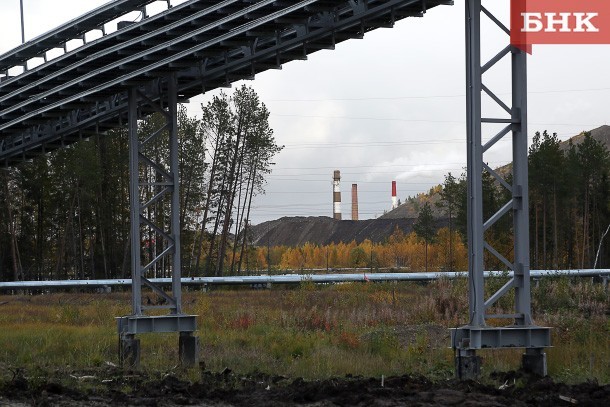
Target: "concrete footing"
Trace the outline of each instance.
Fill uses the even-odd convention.
[[[477,356],[475,350],[458,350],[458,354],[455,359],[455,365],[456,377],[460,380],[472,380],[477,379],[480,374],[482,361],[481,357]]]
[[[456,377],[460,380],[473,380],[478,378],[481,372],[482,358],[476,355],[475,350],[458,350],[458,354],[455,359],[455,365]],[[526,348],[525,352],[522,356],[522,369],[526,372],[543,377],[547,375],[547,363],[546,354],[543,348]]]
[[[196,365],[199,361],[199,337],[193,336],[191,332],[181,332],[179,338],[179,356],[181,364],[186,367],[190,367]]]
[[[134,334],[121,334],[119,337],[119,361],[121,366],[132,369],[138,369],[140,366],[140,356],[141,354],[140,339],[136,338]],[[180,332],[178,347],[179,347],[179,354],[180,364],[185,367],[191,367],[197,365],[199,361],[199,338],[194,336],[192,332]]]
[[[140,364],[140,340],[134,337],[135,335],[128,334],[124,334],[119,336],[119,359],[121,366],[135,369],[139,368]]]
[[[522,356],[522,367],[524,371],[537,375],[542,377],[547,375],[547,365],[546,354],[543,348],[526,348],[526,352]]]

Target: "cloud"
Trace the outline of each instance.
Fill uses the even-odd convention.
[[[411,18],[398,22],[394,29],[382,29],[367,33],[363,40],[351,40],[337,45],[335,51],[321,51],[310,55],[309,60],[287,63],[282,70],[265,71],[251,83],[271,112],[271,122],[278,143],[287,147],[276,159],[277,165],[269,179],[266,195],[256,198],[255,223],[285,215],[332,215],[332,170],[342,170],[343,210],[348,213],[350,183],[359,183],[361,219],[380,215],[390,207],[390,184],[393,179],[399,181],[400,198],[429,190],[430,186],[443,182],[443,175],[450,171],[457,176],[461,174],[466,155],[465,128],[464,16],[463,1],[455,5],[432,8],[424,18]],[[559,133],[563,138],[608,122],[607,100],[610,96],[610,46],[538,46],[528,59],[530,99],[529,112],[529,133],[544,129]],[[91,0],[86,2],[26,0],[26,33],[29,39],[107,1]],[[0,7],[3,35],[0,39],[0,51],[19,46],[18,1],[2,1]],[[486,75],[487,84],[505,100],[510,101],[509,64],[504,62],[499,69]],[[495,27],[484,22],[484,61],[502,48],[507,37]],[[484,156],[487,163],[500,165],[510,159],[510,146],[504,142]],[[193,99],[189,105],[190,114],[200,114],[199,104],[217,91]],[[492,2],[488,5],[507,19],[507,2]],[[485,128],[484,139],[490,139],[495,129]],[[487,102],[483,108],[490,112],[491,106]]]

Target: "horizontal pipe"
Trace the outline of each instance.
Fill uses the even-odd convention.
[[[375,281],[431,281],[441,278],[455,279],[467,277],[467,272],[441,272],[435,273],[431,272],[401,273],[368,273],[369,269],[362,269],[363,273],[337,274],[294,274],[247,276],[205,277],[182,277],[182,284],[189,285],[233,285],[272,284],[298,284],[302,282],[329,283]],[[62,280],[38,281],[0,282],[0,290],[20,289],[74,288],[117,286],[131,286],[131,279],[104,279],[102,280]],[[579,277],[610,277],[610,269],[582,269],[578,270],[530,270],[531,278],[554,277],[558,276]],[[483,277],[513,277],[513,272],[485,271]],[[154,278],[149,281],[158,284],[172,284],[172,278]]]

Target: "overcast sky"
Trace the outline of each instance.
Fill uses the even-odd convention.
[[[352,40],[339,44],[335,51],[320,51],[311,55],[308,60],[288,63],[282,69],[265,72],[250,83],[271,111],[270,120],[278,142],[286,147],[277,157],[275,169],[268,179],[267,194],[255,199],[254,223],[286,216],[332,216],[332,173],[335,168],[342,171],[343,219],[351,219],[351,184],[358,183],[361,219],[378,217],[391,207],[391,180],[397,180],[399,198],[403,200],[442,182],[445,173],[461,174],[466,163],[465,107],[464,8],[463,1],[457,0],[455,6],[440,6],[430,10],[424,18],[402,20],[392,29],[380,29],[368,34],[361,40]],[[610,46],[535,46],[533,55],[528,58],[529,114],[529,133],[545,130],[556,132],[563,141],[580,132],[607,124],[610,117]],[[27,41],[108,1],[102,0],[23,0],[25,4],[25,34]],[[20,45],[19,0],[1,0],[0,5],[0,54]],[[486,75],[486,84],[499,95],[510,101],[509,59]],[[484,59],[505,46],[508,38],[491,24],[483,23]],[[493,167],[510,162],[510,143],[504,142],[488,152],[484,159]],[[507,25],[509,0],[488,0],[486,5],[502,16]],[[200,105],[210,99],[215,91],[191,100],[188,108],[192,115],[200,115]],[[489,103],[484,105],[484,115],[488,116],[498,111]],[[484,129],[484,139],[493,136],[495,128]]]

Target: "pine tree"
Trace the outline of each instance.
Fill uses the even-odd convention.
[[[458,208],[459,204],[459,185],[455,177],[449,172],[445,177],[441,192],[440,191],[441,201],[437,205],[446,209],[449,221],[449,241],[448,268],[449,271],[454,271],[453,258],[453,219]]]
[[[425,271],[428,272],[428,245],[433,242],[436,234],[435,232],[434,221],[430,205],[427,201],[420,211],[417,220],[413,226],[414,231],[420,239],[424,241],[425,247]]]

